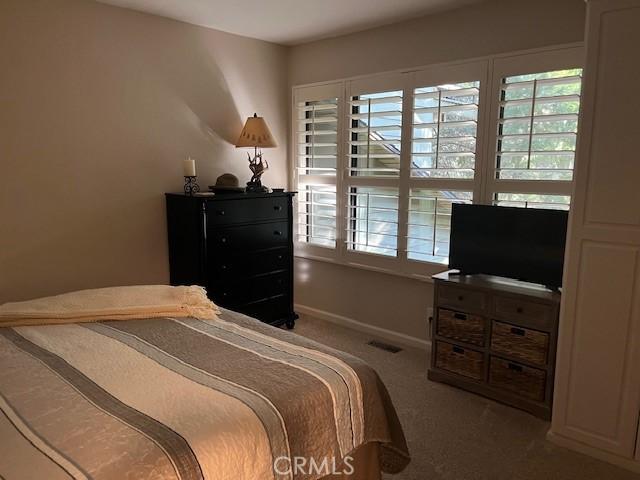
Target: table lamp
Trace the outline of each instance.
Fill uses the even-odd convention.
[[[261,176],[268,168],[268,163],[263,159],[261,149],[264,148],[271,148],[277,146],[263,117],[259,117],[254,113],[253,117],[247,118],[245,125],[236,143],[236,148],[249,147],[254,147],[254,154],[253,159],[248,152],[249,167],[252,173],[251,180],[247,183],[246,192],[268,192],[268,188],[263,186],[261,182]]]

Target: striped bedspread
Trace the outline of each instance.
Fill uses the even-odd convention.
[[[318,466],[325,459],[340,460],[365,444],[379,443],[381,469],[390,473],[401,471],[409,461],[405,439],[385,388],[374,371],[358,359],[330,349],[283,330],[276,329],[239,314],[223,311],[218,319],[149,319],[76,324],[0,328],[0,476],[5,479],[178,479],[185,480],[216,479],[252,480],[261,479],[312,479],[324,476],[317,471],[286,469],[287,462],[274,465],[277,459],[313,458]]]

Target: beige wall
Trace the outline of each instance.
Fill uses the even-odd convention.
[[[290,81],[292,85],[297,85],[388,71],[501,53],[579,41],[583,39],[585,19],[585,0],[500,0],[480,3],[453,10],[367,31],[310,43],[292,48],[290,52]]]
[[[433,283],[367,270],[297,257],[295,272],[296,283],[295,298],[297,304],[344,317],[369,325],[423,340],[427,338],[428,326],[428,312],[433,303]]]
[[[196,157],[200,184],[206,188],[221,173],[229,171],[248,181],[246,154],[232,146],[246,117],[256,111],[265,116],[280,147],[267,152],[271,167],[263,179],[269,186],[286,186],[286,159],[287,105],[286,48],[85,0],[1,0],[0,13],[0,303],[70,290],[108,285],[168,282],[168,273],[164,192],[182,190],[182,157]]]
[[[585,21],[585,5],[583,0],[500,0],[475,5],[394,25],[294,47],[289,52],[290,85],[297,85],[458,60],[582,41]],[[406,278],[336,265],[314,260],[297,259],[296,278],[296,303],[421,339],[427,339],[427,310],[432,304],[432,284]],[[434,267],[425,267],[425,273],[433,273]]]

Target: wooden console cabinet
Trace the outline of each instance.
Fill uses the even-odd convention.
[[[432,354],[428,377],[432,380],[444,382],[522,409],[545,419],[551,419],[560,294],[533,285],[485,275],[462,276],[448,271],[434,276],[434,321],[432,325]]]

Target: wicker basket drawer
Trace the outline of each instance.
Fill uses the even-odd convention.
[[[519,359],[528,363],[544,366],[547,362],[549,347],[549,334],[525,328],[515,326],[502,322],[494,321],[493,324],[491,338],[491,348],[493,352],[503,354],[513,358]]]
[[[495,387],[512,392],[520,396],[530,399],[540,401],[544,400],[545,393],[546,373],[545,371],[525,366],[495,357],[491,357],[490,363],[489,384]]]
[[[553,317],[553,306],[529,301],[516,298],[497,296],[495,298],[494,314],[496,318],[516,323],[525,322],[535,328],[546,329],[550,327]]]
[[[436,344],[436,367],[448,371],[478,380],[483,380],[484,364],[484,357],[482,353],[472,350],[463,348],[444,342],[437,341]]]
[[[466,311],[479,312],[485,311],[486,307],[486,295],[482,292],[447,286],[440,286],[438,289],[438,304],[441,306],[446,306]]]
[[[437,330],[438,335],[471,344],[482,346],[485,342],[485,328],[486,322],[484,317],[476,315],[457,312],[445,309],[439,309],[438,313]]]

